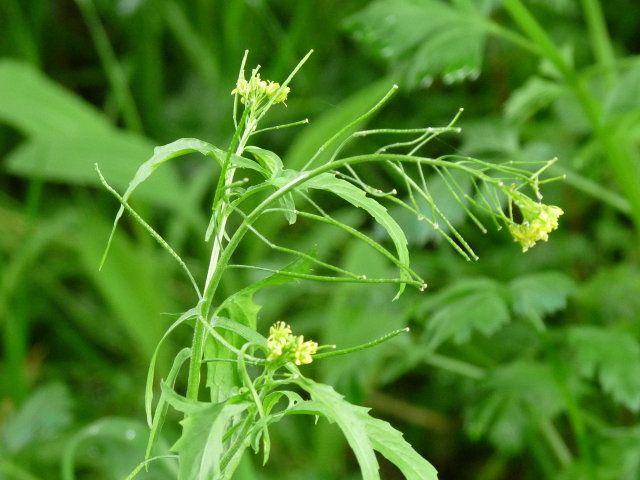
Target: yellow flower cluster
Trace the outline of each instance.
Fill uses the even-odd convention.
[[[525,252],[539,241],[547,241],[549,233],[558,228],[558,218],[564,213],[562,209],[556,206],[539,203],[535,202],[525,195],[519,194],[511,196],[522,212],[523,220],[521,224],[513,223],[509,224],[509,230],[515,241],[519,242]]]
[[[254,72],[249,81],[243,78],[238,80],[236,87],[230,94],[240,95],[242,104],[252,104],[257,105],[264,100],[268,101],[273,98],[274,103],[284,103],[290,91],[290,87],[281,88],[280,84],[275,82],[261,80],[259,74]]]
[[[270,327],[270,334],[267,340],[267,346],[269,353],[267,360],[272,361],[278,359],[282,361],[292,361],[297,365],[308,364],[312,362],[312,355],[316,353],[319,345],[313,341],[304,341],[304,336],[294,336],[289,325],[280,320]]]

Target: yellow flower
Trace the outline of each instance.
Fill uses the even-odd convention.
[[[297,365],[308,364],[312,362],[312,356],[317,352],[318,344],[313,341],[304,341],[303,335],[297,336],[292,335],[291,327],[281,321],[279,321],[270,327],[270,334],[267,340],[268,355],[267,360],[272,361],[277,360],[285,362],[292,361]]]
[[[290,87],[281,88],[280,84],[275,82],[261,80],[260,75],[254,71],[249,81],[242,78],[238,80],[236,87],[230,94],[240,96],[241,103],[246,104],[250,104],[257,108],[263,101],[274,99],[274,103],[284,103],[290,91]]]
[[[283,354],[283,351],[289,342],[292,332],[290,327],[286,323],[279,321],[270,327],[270,334],[267,340],[267,345],[269,352],[268,360],[273,360],[279,357]]]
[[[518,192],[510,192],[511,197],[522,212],[523,220],[520,224],[514,223],[510,223],[508,228],[515,241],[517,241],[523,248],[523,252],[525,252],[539,241],[547,241],[549,233],[558,228],[558,218],[564,213],[562,209],[556,206],[537,203],[532,200],[528,197]]]
[[[294,361],[296,365],[308,364],[312,362],[312,355],[317,352],[318,344],[313,341],[304,341],[304,336],[297,336],[296,340],[294,357]]]

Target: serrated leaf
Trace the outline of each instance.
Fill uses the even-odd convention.
[[[221,478],[224,472],[221,461],[226,451],[224,436],[231,424],[252,404],[246,403],[226,403],[212,404],[196,412],[189,414],[181,423],[183,427],[181,436],[171,449],[179,454],[180,466],[178,480],[208,480]]]
[[[371,417],[368,413],[369,409],[349,403],[330,386],[316,383],[305,378],[298,381],[299,385],[311,395],[312,400],[298,403],[289,409],[289,413],[303,413],[324,416],[328,421],[337,423],[344,433],[360,464],[362,476],[365,480],[379,478],[378,467],[372,449],[379,452],[400,469],[408,480],[437,480],[437,473],[434,467],[417,453],[403,437],[402,433],[396,430],[387,422]]]
[[[510,283],[511,299],[512,307],[515,314],[528,319],[537,325],[542,325],[542,321],[545,316],[556,312],[566,307],[567,299],[575,290],[575,284],[571,278],[561,272],[542,272],[519,277]]]
[[[595,377],[601,385],[604,391],[609,394],[617,402],[636,412],[640,410],[640,345],[636,339],[627,333],[608,330],[604,328],[582,326],[580,327],[571,327],[568,332],[569,343],[575,351],[576,357],[576,367],[580,375],[591,378]]]
[[[19,410],[7,419],[2,431],[2,437],[4,448],[13,455],[30,444],[48,439],[61,433],[72,422],[72,414],[71,410],[72,402],[70,395],[66,387],[61,384],[50,384],[39,388],[33,392]]]
[[[404,60],[408,65],[408,82],[413,87],[430,83],[436,75],[442,75],[445,82],[456,82],[477,77],[480,71],[486,34],[484,30],[484,15],[475,3],[459,2],[455,5],[436,0],[379,0],[370,4],[366,8],[347,19],[346,27],[353,32],[356,39],[383,59],[393,61]]]
[[[459,344],[469,341],[473,333],[477,331],[490,336],[511,320],[508,308],[496,284],[492,282],[485,282],[480,288],[470,290],[461,295],[451,299],[435,310],[428,320],[427,328],[425,332],[425,340],[431,348],[435,348],[442,343],[448,340],[452,340]]]
[[[428,461],[418,454],[408,442],[404,438],[401,432],[395,429],[387,422],[371,417],[366,412],[358,411],[365,426],[366,430],[369,437],[375,450],[379,452],[392,463],[398,467],[407,480],[438,480],[437,471]]]
[[[561,411],[564,405],[564,398],[551,366],[534,362],[518,361],[489,372],[481,384],[477,395],[477,399],[467,410],[465,416],[465,429],[472,438],[488,437],[491,442],[502,451],[508,453],[515,453],[521,450],[527,433],[538,428],[538,418],[550,420]]]
[[[328,420],[337,424],[342,431],[358,461],[363,480],[380,480],[378,464],[371,441],[368,436],[366,426],[360,417],[367,414],[368,409],[350,404],[330,386],[314,382],[306,378],[300,378],[296,382],[299,386],[310,394],[313,404],[309,406],[308,401],[293,408],[304,411],[310,407],[322,415]]]
[[[513,92],[506,103],[505,114],[508,119],[517,123],[524,122],[541,110],[547,107],[564,92],[563,87],[554,81],[543,79],[539,77],[533,77],[522,86]]]

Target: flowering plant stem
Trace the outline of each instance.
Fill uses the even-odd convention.
[[[284,103],[289,92],[288,83],[308,56],[304,58],[282,85],[261,79],[256,67],[247,81],[244,76],[245,54],[235,90],[234,119],[235,133],[226,151],[198,139],[181,139],[155,150],[153,157],[141,166],[122,197],[99,177],[122,204],[113,227],[126,209],[180,265],[187,274],[199,299],[196,306],[181,315],[169,329],[156,349],[148,374],[146,407],[151,433],[147,449],[147,459],[152,457],[169,405],[183,413],[182,435],[171,449],[179,453],[180,479],[203,478],[230,479],[246,449],[251,446],[257,452],[262,447],[265,463],[270,451],[269,425],[290,414],[308,414],[324,417],[340,426],[357,458],[365,480],[379,480],[375,450],[395,462],[407,478],[436,480],[436,472],[392,427],[369,416],[364,408],[351,405],[329,386],[316,383],[302,375],[298,367],[329,356],[351,354],[392,339],[408,329],[399,329],[363,345],[320,353],[329,347],[293,334],[290,325],[280,320],[271,327],[268,339],[257,333],[257,306],[252,303],[252,294],[263,287],[285,283],[293,278],[340,283],[386,283],[399,285],[397,299],[407,285],[424,290],[427,284],[410,265],[406,234],[380,201],[387,200],[396,208],[405,209],[428,223],[468,260],[478,257],[442,211],[431,194],[424,169],[430,169],[483,233],[483,219],[470,211],[475,207],[497,225],[503,224],[525,250],[548,238],[548,233],[557,227],[561,208],[540,203],[540,174],[554,161],[544,162],[532,173],[513,162],[497,165],[462,156],[424,157],[418,153],[433,137],[458,130],[454,125],[460,111],[447,127],[403,130],[383,129],[356,132],[343,138],[353,121],[324,143],[318,152],[332,148],[332,156],[323,164],[313,165],[319,154],[313,155],[301,170],[286,169],[277,154],[250,144],[253,134],[280,127],[258,128],[259,122],[274,104]],[[213,196],[212,214],[204,239],[211,242],[211,253],[202,290],[182,259],[127,203],[132,191],[166,161],[191,151],[215,158],[220,167]],[[316,258],[315,254],[280,245],[259,231],[257,221],[266,215],[281,214],[289,222],[321,223],[367,245],[398,270],[397,276],[371,277]],[[331,216],[311,194],[313,190],[323,190],[365,212],[384,229],[395,249],[390,250],[377,239]],[[155,361],[160,344],[176,328],[188,319],[195,322],[191,346],[177,354],[166,382],[161,382],[161,396],[153,415],[152,407]],[[294,256],[294,262],[276,271],[259,265],[232,265],[231,258],[247,234],[253,234],[275,251]],[[220,282],[231,268],[250,268],[272,275],[250,285],[213,305]],[[392,142],[370,154],[340,157],[344,146],[366,135],[410,135],[409,140]],[[399,186],[386,193],[366,183],[359,169],[379,164],[388,167]],[[184,397],[175,390],[177,376],[188,361],[187,388]],[[202,366],[206,366],[210,401],[200,400]],[[360,120],[380,109],[396,89],[395,85]],[[246,169],[261,180],[235,180],[237,170]],[[512,217],[513,204],[520,208],[524,221],[518,224]],[[291,388],[306,390],[311,399],[305,400]],[[461,186],[456,176],[466,176],[470,188]],[[523,192],[526,186],[538,197],[536,202]],[[239,102],[242,106],[242,116],[236,117]]]

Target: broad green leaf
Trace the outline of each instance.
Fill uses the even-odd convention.
[[[435,348],[445,341],[452,340],[458,344],[468,342],[474,332],[478,331],[488,336],[493,334],[510,321],[510,316],[508,308],[497,285],[487,280],[480,288],[469,290],[458,296],[444,303],[431,314],[427,314],[428,320],[424,338],[430,348]]]
[[[157,344],[166,329],[161,313],[175,310],[170,292],[170,280],[173,270],[165,261],[164,257],[146,245],[134,245],[123,236],[116,236],[113,241],[111,257],[100,272],[98,267],[104,246],[104,240],[108,235],[108,224],[100,215],[93,212],[87,212],[73,237],[78,258],[87,275],[87,279],[93,284],[104,300],[111,313],[115,324],[127,335],[128,354],[137,354],[146,364],[153,355]],[[165,364],[165,360],[160,355],[160,365]]]
[[[241,382],[235,362],[237,359],[237,354],[229,349],[214,337],[208,335],[205,340],[204,359],[208,360],[206,366],[206,385],[210,392],[211,403],[220,403],[226,401],[235,394],[237,387]],[[242,343],[241,339],[231,331],[224,331],[219,333],[227,342],[236,347],[240,347]]]
[[[253,155],[261,166],[268,174],[268,178],[278,175],[283,169],[283,163],[278,155],[271,151],[254,146],[246,146],[245,150]]]
[[[230,426],[238,421],[239,417],[251,405],[248,403],[227,403],[211,404],[195,412],[188,414],[182,422],[182,435],[171,449],[179,454],[180,466],[178,480],[208,480],[221,478],[224,473],[221,461],[226,452],[225,443],[225,435]],[[247,438],[243,445],[243,449],[248,445],[249,439]]]
[[[551,365],[525,361],[517,361],[509,365],[503,366],[489,372],[480,385],[475,401],[471,403],[465,414],[465,429],[472,438],[486,437],[500,450],[507,453],[516,453],[523,448],[527,434],[536,432],[539,427],[539,419],[549,420],[562,411],[564,404],[564,397]]]
[[[300,387],[309,393],[314,404],[312,408],[321,414],[331,422],[335,422],[340,428],[344,434],[359,463],[363,480],[373,480],[380,479],[379,468],[371,440],[368,436],[366,423],[362,421],[362,415],[367,415],[368,409],[350,404],[330,386],[317,383],[307,378],[300,378],[296,382]],[[300,405],[301,410],[308,407],[307,403]]]
[[[53,82],[29,65],[4,59],[0,64],[0,122],[6,123],[23,132],[29,139],[8,154],[5,165],[8,170],[17,175],[32,176],[65,183],[98,186],[99,182],[93,165],[97,163],[118,188],[124,188],[135,171],[135,166],[141,158],[147,158],[154,145],[146,138],[114,128],[106,117],[91,105]],[[177,210],[186,218],[195,219],[192,209],[185,205],[183,188],[175,171],[168,170],[154,180],[154,186],[141,190],[141,197],[157,204],[167,206]]]
[[[640,411],[640,345],[636,338],[626,333],[614,331],[600,327],[582,326],[569,327],[568,334],[569,343],[575,352],[576,358],[575,364],[580,375],[590,378],[596,377],[603,389],[607,393],[617,402],[635,412]]]
[[[148,434],[147,426],[135,420],[125,418],[107,417],[88,425],[77,433],[67,442],[62,462],[62,480],[72,480],[83,477],[75,475],[75,469],[76,457],[80,457],[85,449],[91,448],[92,475],[107,479],[124,479],[137,466],[143,456]],[[175,462],[164,459],[152,463],[148,473],[140,475],[136,478],[147,479],[168,480],[176,478],[175,467]],[[83,455],[83,460],[87,457]]]
[[[485,7],[469,2],[459,2],[455,5],[440,0],[379,0],[369,4],[366,8],[348,18],[346,26],[359,42],[382,59],[395,62],[402,61],[408,66],[406,71],[407,79],[411,87],[430,84],[436,76],[441,75],[447,84],[476,78],[480,72],[485,40]]]
[[[73,136],[80,130],[86,133],[102,133],[106,126],[105,117],[92,106],[46,77],[31,65],[13,60],[5,59],[0,62],[0,121],[11,125],[29,136],[44,137]]]
[[[529,319],[536,325],[542,325],[543,318],[565,308],[567,303],[567,298],[575,291],[575,285],[572,279],[560,272],[542,272],[519,277],[510,283],[511,298],[512,308],[516,315]]]
[[[576,296],[580,304],[584,306],[592,319],[606,319],[634,326],[640,317],[640,273],[640,267],[632,262],[620,262],[601,267],[598,272],[586,281],[580,284]],[[629,246],[637,244],[629,243]]]
[[[2,430],[2,443],[5,450],[11,454],[15,454],[29,445],[60,435],[62,431],[72,423],[72,399],[66,387],[61,384],[51,384],[39,388],[31,394],[17,412],[7,418]]]
[[[490,156],[494,157],[511,159],[520,155],[522,149],[519,138],[519,133],[513,124],[505,122],[502,118],[489,117],[478,120],[468,120],[464,121],[461,150],[465,155],[474,156],[485,159]]]
[[[513,92],[506,103],[505,112],[507,118],[512,121],[518,123],[525,122],[538,112],[548,106],[559,96],[564,92],[563,87],[554,81],[543,79],[539,77],[533,77],[526,82],[523,86]]]

